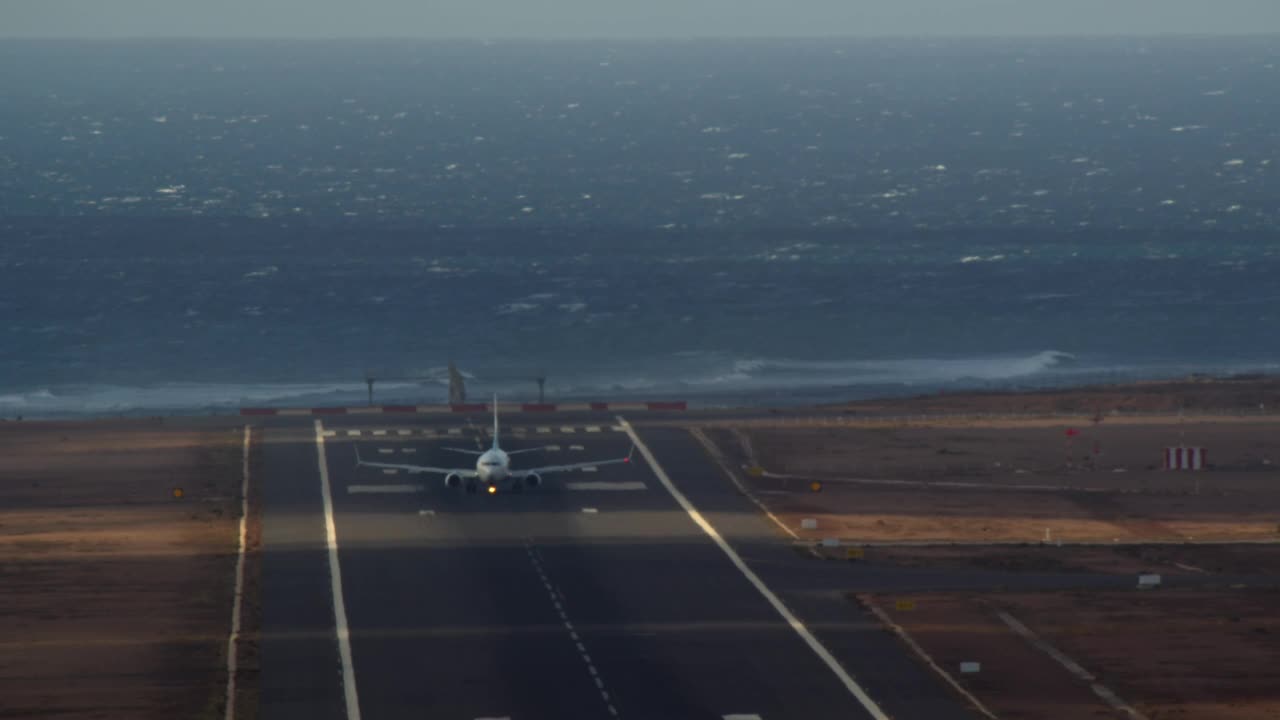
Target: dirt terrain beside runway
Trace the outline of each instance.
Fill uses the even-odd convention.
[[[861,600],[881,608],[946,670],[1001,718],[1062,719],[1121,716],[1080,679],[1014,631],[996,613],[1003,609],[1076,661],[1148,718],[1215,718],[1249,720],[1280,717],[1280,624],[1274,609],[1280,606],[1280,471],[1280,416],[1268,414],[1280,401],[1280,383],[1274,380],[1150,384],[1041,393],[940,395],[826,408],[810,417],[706,423],[697,431],[744,488],[800,540],[840,539],[847,544],[867,543],[861,563],[926,571],[994,571],[992,587],[1019,587],[1019,593],[960,593],[866,596]],[[1026,592],[1030,573],[1101,573],[1134,577],[1144,571],[1208,582],[1199,590]],[[1206,448],[1208,465],[1198,472],[1163,470],[1163,448],[1181,445]],[[960,675],[960,662],[981,661],[981,674]],[[846,547],[818,549],[827,558],[845,558]],[[1226,586],[1252,575],[1246,587]],[[816,521],[816,529],[802,528],[804,518]]]
[[[1274,612],[1280,604],[1280,591],[1272,590],[1181,590],[998,594],[932,594],[872,599],[942,667],[1000,718],[1074,719],[1089,717],[1127,717],[1111,708],[1083,681],[1011,629],[996,613],[1003,610],[1094,676],[1096,680],[1151,720],[1171,718],[1212,718],[1216,720],[1269,720],[1280,716],[1280,619]],[[981,662],[979,674],[958,674],[960,662]],[[911,609],[899,609],[901,600],[911,601]]]
[[[1063,542],[1280,541],[1280,419],[1221,422],[1207,420],[1145,424],[1130,417],[1124,424],[1061,421],[1032,427],[994,427],[984,422],[962,425],[877,427],[761,427],[707,431],[733,467],[761,466],[764,476],[740,473],[751,489],[785,523],[810,538],[834,537],[869,542]],[[1208,467],[1199,472],[1162,470],[1163,448],[1184,443],[1207,448]],[[818,520],[817,530],[798,530],[804,517]],[[821,493],[807,491],[810,478],[824,481]]]
[[[225,652],[233,586],[239,501],[242,435],[240,429],[183,429],[181,420],[57,423],[0,423],[0,627],[0,717],[143,719],[220,717],[225,685]],[[185,491],[183,499],[171,497],[175,486]]]

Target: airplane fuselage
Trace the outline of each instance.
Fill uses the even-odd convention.
[[[478,457],[476,464],[476,472],[480,481],[487,484],[494,484],[507,479],[510,475],[509,456],[504,451],[495,447],[485,452]]]

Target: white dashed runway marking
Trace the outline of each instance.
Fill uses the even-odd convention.
[[[388,433],[387,432],[384,428],[384,430],[376,430],[372,431],[372,435],[377,436],[384,436]]]
[[[566,426],[560,428],[560,431],[565,434],[571,434],[575,433],[575,428]]]
[[[649,489],[643,481],[578,481],[565,483],[565,489],[571,491],[643,491]]]
[[[569,634],[594,684],[599,692],[609,714],[613,717],[618,717],[618,712],[613,704],[598,670],[586,647],[577,634],[559,598],[560,593],[552,586],[543,566],[540,554],[536,548],[526,540],[525,549],[544,586],[548,591],[553,606],[555,610]]]
[[[385,485],[351,485],[347,487],[348,494],[408,494],[424,492],[425,486],[418,484],[389,484]]]

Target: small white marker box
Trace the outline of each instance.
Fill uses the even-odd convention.
[[[961,674],[975,674],[980,673],[982,663],[974,661],[966,661],[960,663],[960,670]]]
[[[1138,576],[1138,589],[1150,589],[1158,587],[1161,585],[1161,576],[1158,574],[1142,574]]]
[[[801,529],[810,530],[817,529],[817,520],[813,518],[806,518],[801,520]]]

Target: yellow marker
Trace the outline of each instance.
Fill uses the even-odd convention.
[[[916,609],[916,602],[913,600],[906,600],[904,599],[895,601],[895,609],[899,611],[912,611]]]
[[[821,492],[823,486],[821,482],[817,481],[811,482],[809,487],[812,492]]]
[[[864,559],[864,549],[860,547],[848,547],[846,550],[846,558],[850,560]]]
[[[496,486],[492,485],[490,485],[487,490],[489,494],[496,494],[497,490]]]
[[[764,468],[760,466],[756,465],[751,467],[747,470],[748,474],[753,477],[762,477],[764,474]]]
[[[173,488],[172,492],[172,496],[177,499],[180,499],[184,497],[184,490],[181,488]]]

